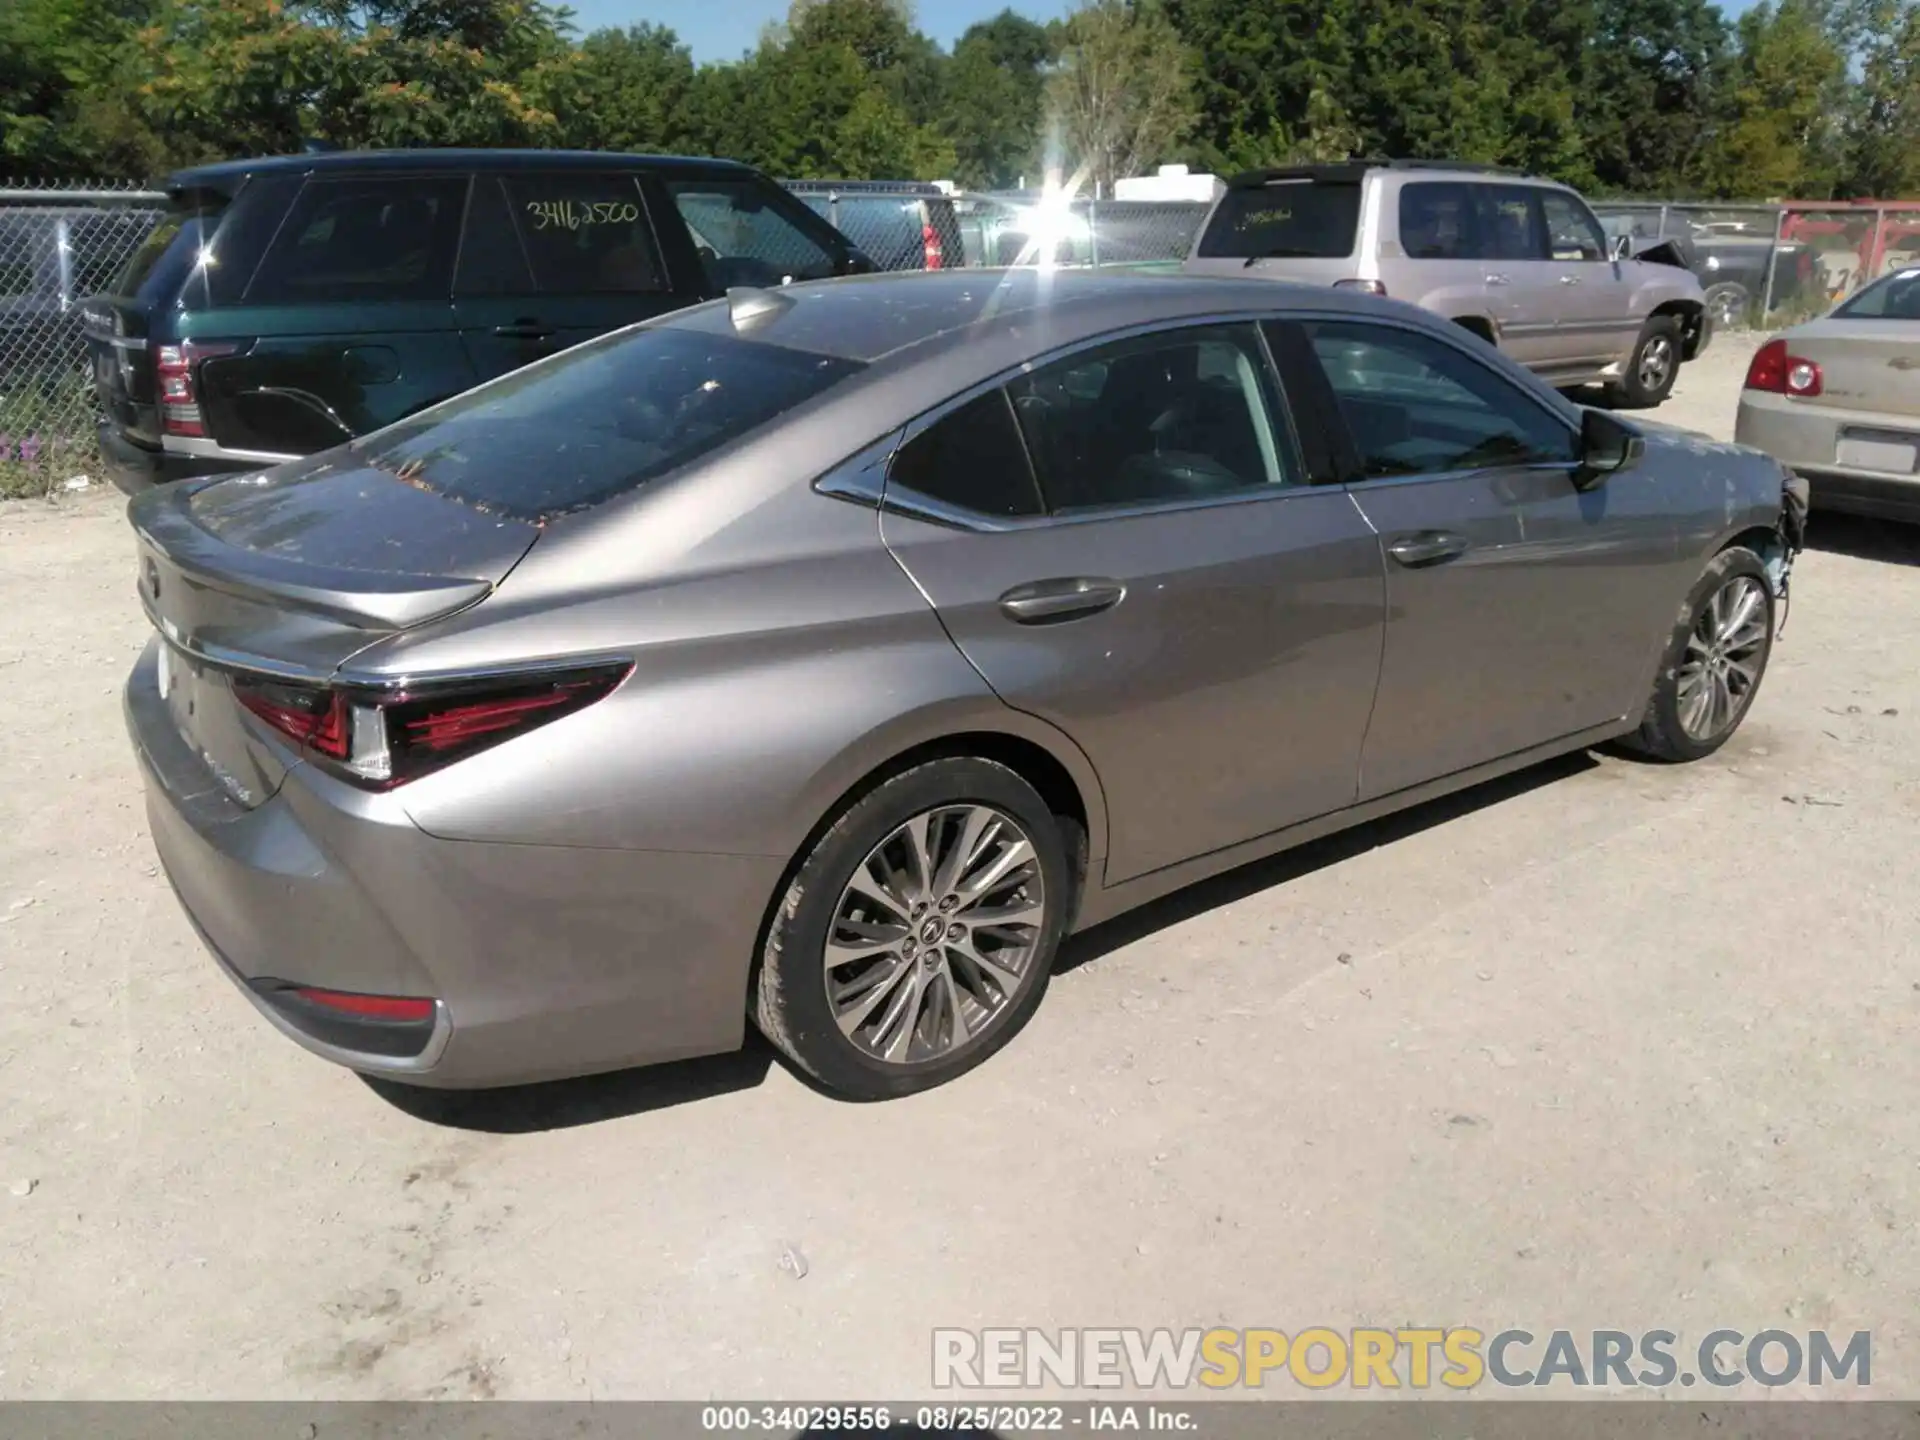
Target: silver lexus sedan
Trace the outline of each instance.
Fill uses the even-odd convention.
[[[1787,330],[1758,350],[1750,366],[1737,411],[1736,439],[1773,454],[1811,482],[1813,506],[1899,521],[1920,522],[1920,267],[1892,272],[1856,293],[1826,316]]]
[[[1619,738],[1670,761],[1712,754],[1754,704],[1800,530],[1781,465],[1761,454],[1580,409],[1465,332],[1398,302],[1259,280],[965,271],[751,289],[572,349],[337,450],[253,475],[182,483],[135,500],[140,595],[156,631],[125,689],[159,857],[210,951],[265,1017],[298,1044],[353,1069],[429,1086],[478,1088],[731,1050],[751,1020],[806,1073],[846,1096],[891,1097],[950,1080],[1006,1045],[1040,1003],[1062,937],[1229,867],[1563,752]]]

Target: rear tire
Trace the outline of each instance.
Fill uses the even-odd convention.
[[[1621,380],[1609,386],[1609,396],[1615,403],[1634,408],[1650,408],[1658,406],[1668,398],[1678,377],[1682,354],[1682,335],[1678,320],[1668,316],[1654,316],[1644,325]]]
[[[1013,770],[994,762],[968,757],[932,760],[884,782],[845,810],[818,839],[786,887],[769,925],[751,1002],[756,1025],[795,1065],[830,1090],[860,1101],[896,1098],[940,1085],[985,1062],[1015,1036],[1041,1003],[1076,894],[1067,834],[1042,797]]]
[[[1662,761],[1681,763],[1702,759],[1718,750],[1737,731],[1758,692],[1770,655],[1775,621],[1774,598],[1768,572],[1758,555],[1743,547],[1732,547],[1715,556],[1686,598],[1662,658],[1653,693],[1639,729],[1623,741],[1629,748]]]

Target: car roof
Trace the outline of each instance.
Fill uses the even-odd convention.
[[[774,306],[740,326],[753,340],[872,364],[910,349],[920,356],[965,347],[985,353],[1010,340],[1036,353],[1133,326],[1234,314],[1319,310],[1335,314],[1389,311],[1402,319],[1427,316],[1413,307],[1352,292],[1259,279],[1167,273],[1019,268],[884,273],[807,283],[761,292],[731,292],[744,297],[777,297]],[[674,313],[659,324],[723,335],[736,330],[731,302],[717,301]]]
[[[710,158],[594,151],[416,148],[391,150],[320,152],[227,161],[178,171],[169,178],[169,188],[184,189],[233,181],[256,174],[409,171],[433,169],[535,171],[640,168],[669,173],[753,176],[759,173],[738,162]]]
[[[1554,183],[1515,169],[1471,162],[1444,160],[1355,160],[1343,162],[1275,167],[1244,171],[1227,178],[1225,184],[1229,190],[1256,188],[1277,181],[1304,180],[1357,183],[1369,174],[1384,173],[1483,179],[1491,178],[1549,185]]]

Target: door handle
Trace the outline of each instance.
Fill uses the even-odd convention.
[[[1388,553],[1395,561],[1409,568],[1417,568],[1455,559],[1469,548],[1467,538],[1450,532],[1424,531],[1416,534],[1399,537],[1389,544]]]
[[[1112,608],[1124,598],[1125,588],[1119,582],[1102,578],[1078,577],[1035,582],[1018,586],[1004,593],[998,603],[1003,613],[1019,624],[1047,624],[1085,617]]]
[[[503,338],[538,341],[548,339],[554,334],[554,330],[536,321],[523,321],[494,327],[492,332],[495,336]]]
[[[1505,286],[1510,284],[1510,278],[1503,274],[1488,274],[1485,278],[1485,284],[1496,286]]]

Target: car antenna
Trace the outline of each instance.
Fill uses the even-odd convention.
[[[741,330],[749,329],[790,308],[794,302],[789,296],[757,287],[735,286],[727,289],[730,318],[734,328]]]

